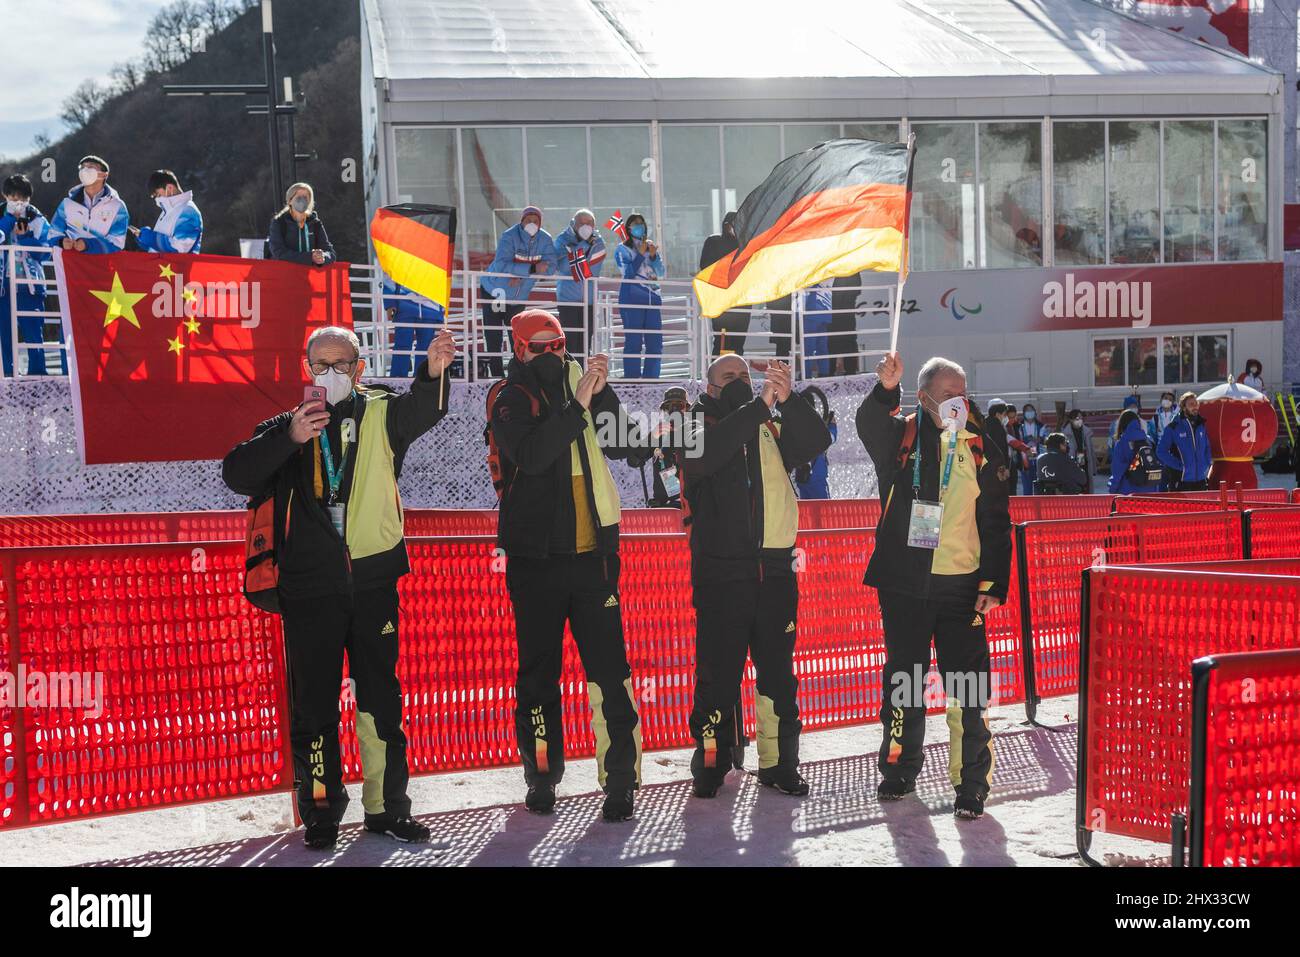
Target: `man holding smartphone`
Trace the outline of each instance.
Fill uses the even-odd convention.
[[[407,447],[445,416],[455,342],[447,329],[433,339],[407,394],[359,383],[365,365],[355,333],[342,327],[322,327],[309,336],[304,366],[313,380],[311,400],[258,425],[252,438],[235,447],[223,461],[223,479],[234,492],[256,498],[274,494],[279,601],[288,653],[292,695],[291,739],[300,814],[306,826],[305,844],[314,849],[333,848],[349,798],[342,782],[338,733],[340,688],[345,650],[356,695],[356,727],[364,773],[365,830],[406,842],[428,841],[429,829],[411,818],[400,689],[396,675],[399,616],[396,580],[409,571],[397,484]]]

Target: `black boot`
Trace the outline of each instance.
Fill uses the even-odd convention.
[[[761,784],[774,788],[786,794],[799,797],[806,796],[809,792],[809,786],[799,773],[796,765],[778,765],[758,771],[758,779]]]
[[[602,815],[605,821],[612,822],[618,822],[630,820],[633,816],[634,802],[634,791],[630,788],[614,788],[607,793],[602,810]]]
[[[915,781],[896,779],[882,779],[877,788],[877,798],[882,801],[898,801],[915,791]]]
[[[339,829],[338,824],[331,822],[316,822],[307,825],[304,836],[304,844],[307,848],[315,850],[330,850],[336,846]]]
[[[980,818],[984,812],[984,799],[966,791],[958,790],[956,796],[954,804],[954,816],[959,819],[972,820]]]
[[[366,813],[364,825],[366,831],[391,837],[395,840],[405,843],[424,843],[430,840],[430,829],[409,816],[400,816],[389,814],[373,814]]]
[[[524,803],[528,811],[537,814],[548,814],[552,812],[556,801],[555,786],[550,783],[543,782],[529,786]]]

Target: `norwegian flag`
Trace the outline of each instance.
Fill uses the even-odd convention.
[[[622,241],[626,241],[627,235],[625,221],[620,210],[616,210],[604,226],[608,229],[613,229]]]
[[[578,282],[591,277],[590,263],[586,249],[579,247],[569,247],[567,255],[568,264],[572,278]]]

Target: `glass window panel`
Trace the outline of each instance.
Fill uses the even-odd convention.
[[[604,226],[615,211],[621,211],[625,217],[636,211],[646,218],[651,234],[658,234],[653,207],[653,165],[648,161],[652,158],[649,126],[594,126],[590,129],[592,173],[592,208],[597,220],[597,228],[604,232],[607,243],[617,242],[619,238]],[[612,252],[606,272],[612,274]]]
[[[784,156],[790,156],[829,140],[840,138],[841,134],[839,124],[786,124],[783,129],[784,135]]]
[[[1197,335],[1197,382],[1223,382],[1228,378],[1228,341],[1226,335]]]
[[[529,127],[525,131],[527,146],[529,202],[543,210],[543,228],[554,236],[566,226],[576,209],[590,206],[590,198],[588,184],[586,131],[584,127]]]
[[[1153,337],[1127,339],[1128,369],[1127,384],[1135,385],[1156,384],[1158,372],[1157,357],[1157,339]]]
[[[524,204],[523,140],[521,127],[493,127],[489,128],[467,128],[462,131],[464,173],[465,177],[465,239],[471,269],[485,269],[494,257],[498,238],[505,229],[517,223]]]
[[[936,270],[974,268],[977,263],[976,234],[975,147],[975,123],[917,123],[912,128],[917,136],[913,175],[912,217],[909,242],[910,268],[914,270]]]
[[[1219,174],[1219,258],[1223,260],[1259,260],[1267,257],[1267,202],[1266,179],[1267,146],[1266,123],[1262,120],[1221,120],[1218,124]]]
[[[1170,336],[1164,338],[1164,382],[1171,385],[1196,381],[1193,375],[1193,354],[1194,336]]]
[[[1110,261],[1114,263],[1154,263],[1160,261],[1158,176],[1159,170],[1159,123],[1118,121],[1109,123],[1110,201]]]
[[[1097,339],[1093,341],[1094,355],[1094,385],[1099,387],[1106,386],[1121,386],[1125,384],[1125,340],[1121,338]]]
[[[725,166],[724,173],[724,185],[727,192],[725,211],[739,207],[749,193],[763,181],[782,158],[779,126],[774,125],[728,125],[723,128]]]
[[[1054,175],[1055,256],[1058,265],[1098,264],[1105,261],[1105,235],[1104,124],[1100,122],[1057,122],[1052,126]]]
[[[980,125],[980,188],[983,201],[985,240],[982,259],[984,267],[993,268],[1042,265],[1042,208],[1041,123],[989,123]]]
[[[718,210],[722,200],[721,162],[718,126],[664,125],[660,131],[662,162],[661,170],[664,216],[662,251],[670,276],[694,275],[697,271],[704,239],[714,232],[726,210]]]
[[[396,168],[397,202],[405,202],[460,206],[456,137],[455,129],[422,129],[396,128],[394,133]],[[465,217],[458,216],[457,252],[464,248]]]
[[[859,138],[883,142],[891,143],[900,141],[900,123],[893,122],[849,123],[844,124],[844,137]]]
[[[1164,207],[1165,261],[1172,262],[1210,261],[1214,258],[1213,241],[1213,173],[1214,141],[1212,121],[1167,121],[1164,125]]]

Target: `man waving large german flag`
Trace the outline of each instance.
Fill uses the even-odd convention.
[[[693,285],[704,317],[712,318],[732,308],[771,301],[826,279],[869,271],[899,272],[906,269],[906,236],[911,190],[912,149],[905,143],[888,144],[859,139],[834,139],[785,159],[742,203],[734,223],[739,248],[697,274]]]

